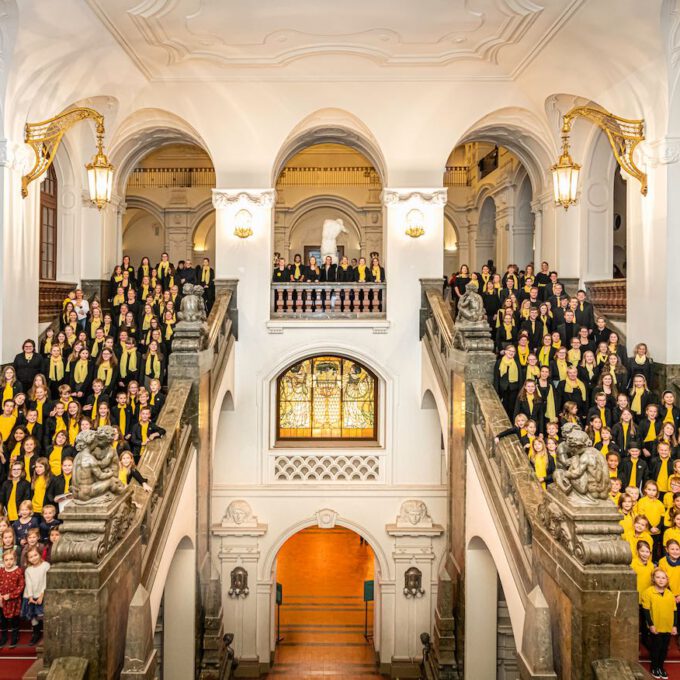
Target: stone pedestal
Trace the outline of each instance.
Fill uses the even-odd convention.
[[[127,487],[125,493],[104,504],[86,506],[72,503],[60,514],[63,521],[62,536],[53,553],[54,560],[48,575],[47,595],[45,602],[44,669],[38,677],[46,678],[51,664],[57,657],[73,656],[84,657],[88,662],[87,679],[92,680],[119,677],[123,667],[129,607],[141,576],[141,545],[139,533],[126,533],[134,516],[132,501],[132,487]]]
[[[120,680],[153,680],[156,672],[156,651],[153,646],[154,631],[152,630],[150,600],[148,591],[140,584],[137,589],[130,605],[127,629],[124,669]]]

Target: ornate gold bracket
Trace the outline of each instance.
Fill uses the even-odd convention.
[[[647,196],[647,174],[641,171],[635,163],[633,158],[634,152],[639,143],[645,139],[644,132],[644,120],[633,120],[620,117],[601,109],[587,106],[576,106],[563,116],[562,137],[568,150],[568,140],[574,120],[580,117],[588,119],[604,131],[607,136],[619,166],[628,174],[637,179],[641,185],[641,193]]]
[[[63,135],[80,120],[91,119],[96,123],[97,144],[99,152],[103,153],[104,117],[94,109],[83,107],[79,107],[65,112],[45,121],[34,123],[27,123],[25,127],[25,141],[34,151],[36,158],[35,164],[29,172],[22,177],[22,195],[24,199],[28,194],[28,185],[47,171],[52,164]]]

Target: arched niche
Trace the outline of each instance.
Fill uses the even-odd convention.
[[[479,268],[489,260],[494,260],[496,256],[496,204],[494,200],[491,196],[487,196],[482,202],[479,214],[479,220],[476,241],[476,261]]]

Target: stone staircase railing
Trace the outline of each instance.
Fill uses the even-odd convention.
[[[643,677],[638,660],[637,597],[634,574],[630,568],[630,548],[620,538],[617,509],[607,499],[581,505],[554,484],[543,490],[515,434],[495,441],[498,434],[512,426],[491,382],[495,360],[490,333],[485,321],[453,323],[449,305],[442,297],[439,280],[423,280],[420,336],[449,407],[449,554],[440,584],[433,639],[427,643],[422,676],[428,680],[463,677],[465,657],[465,571],[467,543],[467,483],[472,465],[484,497],[472,500],[476,509],[491,516],[525,613],[523,639],[517,655],[521,678],[620,678],[625,669],[633,677]],[[441,592],[452,598],[453,622],[446,622],[444,614],[451,606],[442,599]]]
[[[181,499],[192,466],[196,466],[197,488],[196,570],[200,581],[197,595],[201,617],[196,623],[196,676],[202,680],[223,680],[230,677],[236,664],[222,629],[221,590],[219,580],[210,570],[206,513],[211,459],[205,421],[199,421],[199,412],[209,411],[212,390],[202,388],[207,383],[218,384],[234,343],[230,313],[231,290],[219,292],[208,321],[181,321],[177,324],[169,373],[170,387],[157,423],[166,430],[166,436],[148,443],[138,470],[153,488],[150,494],[134,483],[112,502],[85,506],[72,503],[62,511],[63,535],[54,552],[54,563],[48,574],[48,587],[45,603],[45,635],[42,655],[29,674],[44,680],[69,668],[85,668],[80,677],[92,680],[115,678],[152,680],[156,665],[151,618],[150,598]],[[187,638],[191,644],[195,637],[188,623]],[[70,680],[77,680],[78,674],[69,676]]]

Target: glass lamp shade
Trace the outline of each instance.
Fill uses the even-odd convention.
[[[551,170],[553,177],[553,184],[555,203],[562,206],[567,210],[569,206],[576,203],[578,184],[581,166],[574,162],[566,149],[556,164],[552,166]]]
[[[424,234],[425,234],[424,221],[424,215],[419,209],[414,209],[409,211],[406,217],[407,226],[405,233],[412,238],[418,238]]]
[[[90,200],[100,209],[111,200],[113,179],[113,167],[108,161],[107,156],[100,150],[94,157],[92,162],[86,165],[88,177]]]
[[[235,217],[235,224],[234,235],[240,238],[247,238],[253,234],[252,225],[252,215],[248,210],[242,209],[238,211]]]

